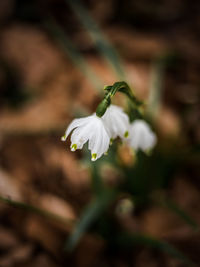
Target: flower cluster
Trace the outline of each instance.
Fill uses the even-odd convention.
[[[71,132],[73,131],[71,138],[71,151],[75,151],[77,149],[82,149],[83,145],[88,141],[88,147],[91,152],[91,160],[94,161],[101,157],[105,153],[109,150],[110,141],[118,137],[127,142],[130,146],[136,150],[142,149],[140,150],[146,151],[154,147],[156,143],[156,135],[152,131],[147,123],[143,120],[136,120],[132,123],[129,123],[129,119],[127,115],[122,108],[111,104],[106,111],[102,117],[98,117],[95,113],[90,116],[83,118],[78,119],[74,119],[69,125],[64,135],[61,140],[65,141]]]

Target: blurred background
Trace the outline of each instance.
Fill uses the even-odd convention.
[[[72,0],[0,0],[0,7],[0,260],[0,267],[24,266],[33,267],[75,266],[80,267],[129,267],[167,267],[200,266],[200,167],[200,55],[199,51],[200,41],[200,3],[196,0],[125,1],[111,0],[94,1]],[[148,156],[140,151],[136,154],[118,140],[114,142],[108,154],[94,163],[90,163],[90,156],[87,149],[73,153],[69,149],[70,142],[62,143],[60,139],[71,120],[76,117],[87,116],[93,112],[102,98],[104,85],[109,85],[122,80],[126,81],[134,91],[135,95],[145,103],[146,117],[158,136],[158,145]],[[117,93],[115,103],[126,106],[125,97]]]

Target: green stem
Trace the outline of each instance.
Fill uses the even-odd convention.
[[[98,162],[97,164],[96,162],[91,165],[92,175],[92,185],[94,193],[98,196],[102,194],[104,191],[105,190],[102,179],[101,178],[99,172],[99,167]]]
[[[102,117],[106,111],[109,106],[111,102],[111,98],[118,92],[124,93],[128,98],[129,98],[130,102],[131,109],[135,111],[135,110],[139,111],[139,108],[143,103],[137,99],[134,95],[132,91],[126,82],[122,81],[120,82],[116,82],[111,86],[107,86],[103,89],[106,90],[106,93],[103,100],[102,101],[98,106],[96,112],[97,116]]]

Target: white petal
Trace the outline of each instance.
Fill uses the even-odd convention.
[[[117,118],[116,117],[116,121],[118,126],[118,134],[123,140],[125,133],[125,132],[129,131],[129,125],[128,116],[126,117],[127,116],[122,116]]]
[[[74,119],[69,125],[66,130],[65,135],[60,139],[63,141],[65,141],[70,133],[73,129],[81,126],[85,124],[86,122],[87,124],[88,118],[89,120],[91,116],[89,116],[87,117],[78,119]]]
[[[72,130],[73,130],[73,132],[71,136],[71,150],[74,151],[77,149],[82,149],[83,145],[89,140],[89,150],[91,150],[92,158],[92,160],[95,160],[102,156],[103,153],[107,152],[107,151],[109,147],[110,138],[108,132],[104,123],[102,119],[96,116],[96,114],[91,115],[85,118],[73,120],[71,124],[69,125],[63,138],[63,140],[67,140],[66,139]]]
[[[110,140],[110,138],[106,131],[103,128],[101,131],[101,142],[98,148],[97,153],[97,158],[99,158],[105,153],[108,151]]]
[[[139,148],[140,144],[140,132],[136,130],[136,132],[133,126],[132,129],[130,131],[130,143],[132,147],[136,150]]]
[[[119,136],[122,138],[124,138],[124,134],[129,131],[129,119],[127,115],[123,110],[121,107],[114,105],[110,105],[105,113],[102,118],[108,130],[110,137],[111,138],[113,139]]]
[[[144,151],[145,151],[154,147],[156,143],[157,139],[156,135],[153,133],[149,126],[145,121],[141,120],[136,120],[131,124],[130,131],[130,136],[129,141],[131,146],[136,150],[140,149]]]
[[[91,150],[92,158],[92,160],[95,160],[99,158],[108,150],[109,146],[110,138],[107,132],[101,119],[96,123],[95,133],[94,131],[89,140],[89,149]],[[94,155],[96,156],[93,157],[93,154]]]
[[[82,149],[83,145],[88,141],[89,137],[89,129],[86,124],[85,126],[84,124],[84,126],[76,128],[73,132],[71,136],[71,148],[74,144],[76,145],[76,149]]]
[[[144,144],[144,150],[150,149],[155,146],[156,142],[156,138],[157,139],[154,133],[152,132],[151,132],[147,135],[146,133]]]

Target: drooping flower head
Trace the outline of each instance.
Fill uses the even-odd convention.
[[[122,140],[126,139],[130,146],[136,150],[140,149],[146,151],[152,148],[156,144],[157,138],[146,122],[142,120],[136,120],[130,124],[128,115],[124,112],[122,108],[111,104],[112,97],[118,92],[122,92],[128,97],[132,104],[130,110],[139,114],[141,118],[143,116],[139,108],[143,103],[137,99],[131,89],[126,82],[123,81],[119,82],[115,82],[113,85],[104,87],[105,93],[104,97],[97,107],[95,114],[87,117],[73,120],[69,125],[62,139],[64,142],[72,131],[71,140],[71,150],[82,149],[83,145],[88,141],[88,147],[91,151],[92,159],[93,161],[101,157],[105,153],[106,153],[109,147],[110,140],[120,137]]]
[[[135,120],[130,126],[130,133],[129,142],[130,146],[137,150],[142,149],[140,150],[146,151],[152,149],[155,145],[157,141],[157,138],[155,134],[150,128],[148,124],[143,120]]]
[[[128,137],[129,125],[129,120],[128,116],[123,110],[121,107],[114,105],[111,104],[107,109],[105,113],[102,117],[102,118],[106,125],[109,132],[110,137],[113,139],[114,139],[118,136],[122,138],[122,139]]]
[[[71,151],[75,151],[77,149],[82,149],[83,145],[88,141],[89,141],[89,145],[88,146],[89,150],[91,150],[92,161],[94,161],[99,158],[108,150],[110,141],[110,137],[107,129],[102,119],[96,116],[96,114],[93,114],[93,115],[83,118],[78,119],[74,119],[69,125],[65,133],[61,140],[64,141],[66,140],[71,131],[73,131],[72,135],[71,136]]]

